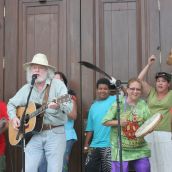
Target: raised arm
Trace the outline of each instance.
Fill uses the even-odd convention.
[[[139,79],[143,81],[145,76],[146,76],[147,73],[151,65],[155,62],[156,58],[155,55],[153,55],[148,58],[148,63],[147,64],[142,70],[138,76]]]
[[[156,59],[155,55],[153,55],[148,58],[148,63],[147,64],[142,70],[138,76],[138,80],[139,78],[142,82],[143,90],[144,97],[145,95],[147,97],[150,91],[151,87],[145,80],[144,82],[144,79],[148,71],[151,66],[155,61]]]

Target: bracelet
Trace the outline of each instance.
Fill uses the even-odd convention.
[[[86,146],[85,145],[84,150],[87,150],[89,148]]]

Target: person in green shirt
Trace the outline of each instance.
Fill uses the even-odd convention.
[[[150,165],[149,160],[150,154],[150,150],[148,147],[147,143],[144,139],[144,137],[137,137],[136,138],[135,133],[140,126],[147,120],[150,114],[149,108],[148,107],[145,101],[141,99],[140,98],[142,91],[142,84],[140,80],[136,78],[135,78],[128,80],[127,89],[127,96],[120,97],[120,124],[122,128],[121,127],[122,147],[122,162],[123,172],[128,172],[129,170],[129,165],[131,164],[134,168],[136,172],[150,172]],[[112,163],[112,172],[116,172],[120,170],[120,163],[118,139],[118,131],[117,108],[117,103],[114,103],[107,113],[105,117],[103,119],[102,123],[107,126],[111,126],[111,143]]]
[[[163,119],[161,121],[151,134],[145,137],[146,140],[150,143],[151,147],[151,153],[152,155],[150,159],[151,167],[151,172],[170,172],[172,171],[172,167],[171,158],[168,156],[172,155],[172,142],[171,138],[172,116],[172,91],[170,90],[171,74],[169,74],[165,72],[160,72],[156,73],[155,78],[155,87],[152,86],[147,83],[144,79],[149,69],[156,61],[156,58],[153,54],[152,56],[148,58],[148,62],[147,64],[140,73],[138,77],[138,78],[142,80],[143,87],[143,91],[144,95],[147,99],[147,102],[152,116],[153,114],[159,113],[163,115]]]

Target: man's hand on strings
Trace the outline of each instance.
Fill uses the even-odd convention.
[[[52,102],[48,104],[48,108],[55,109],[59,109],[60,107],[60,105],[58,103]]]

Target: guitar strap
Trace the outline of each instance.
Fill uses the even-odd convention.
[[[49,95],[50,88],[51,86],[51,81],[50,84],[47,84],[44,96],[42,105],[43,105],[47,104]],[[44,111],[41,115],[42,116],[44,116],[44,112],[45,113]]]

